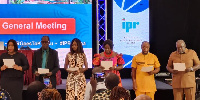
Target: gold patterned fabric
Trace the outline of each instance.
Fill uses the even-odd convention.
[[[108,90],[105,90],[99,93],[97,93],[94,95],[92,100],[110,100],[110,98],[111,90],[107,89]]]
[[[72,74],[74,73],[69,73],[67,78],[66,87],[66,100],[75,100],[75,96],[77,96],[77,100],[84,100],[85,91],[86,87],[86,81],[84,73]],[[74,54],[68,53],[67,55],[69,62],[69,68],[73,68],[77,67],[79,68],[83,68],[84,60],[84,55],[86,54],[80,53],[78,54],[74,53]],[[76,92],[75,90],[76,88]]]

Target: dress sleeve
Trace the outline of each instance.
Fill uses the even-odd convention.
[[[92,62],[93,64],[94,65],[99,66],[100,64],[100,54],[95,54]]]
[[[120,54],[117,54],[117,63],[118,65],[125,64],[125,62],[123,58],[121,57],[124,55]]]

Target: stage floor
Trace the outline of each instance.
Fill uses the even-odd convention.
[[[173,91],[171,86],[170,85],[158,80],[156,80],[157,92],[155,94],[155,100],[173,100]],[[132,88],[132,79],[122,79],[122,84],[124,88],[130,91],[131,96],[131,100],[134,100],[135,96],[135,93]],[[62,79],[62,84],[58,85],[57,86],[58,91],[60,92],[63,100],[65,100],[66,94],[66,79]],[[24,92],[23,90],[23,100],[27,100],[25,99],[26,97],[26,92],[28,85],[25,85],[23,88]],[[89,80],[90,79],[86,79],[87,83]]]
[[[171,87],[170,85],[160,81],[156,80],[156,84],[157,90],[167,90],[172,89],[172,85]],[[122,79],[122,84],[124,88],[128,90],[132,90],[132,79]],[[66,89],[66,79],[62,79],[62,84],[56,86],[57,89]],[[26,90],[28,85],[25,85],[23,88],[23,90]],[[90,79],[86,79],[86,82],[90,81],[88,80]]]

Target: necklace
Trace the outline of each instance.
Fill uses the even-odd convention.
[[[112,56],[113,51],[110,51],[112,52],[108,55],[104,52],[105,57],[109,57],[108,58]]]

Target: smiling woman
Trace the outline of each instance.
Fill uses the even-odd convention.
[[[7,90],[10,95],[12,99],[13,100],[22,100],[22,96],[23,82],[24,76],[23,78],[24,71],[28,70],[29,68],[28,60],[27,59],[25,55],[21,53],[17,52],[18,50],[17,42],[16,41],[11,39],[7,43],[7,52],[0,55],[0,62],[1,80],[1,88]],[[14,63],[9,69],[8,66],[4,61],[10,59],[8,60],[14,60]]]
[[[76,38],[74,38],[71,43],[70,46],[70,52],[66,55],[65,62],[65,68],[68,73],[66,85],[66,100],[83,100],[84,98],[86,86],[86,81],[84,73],[88,68],[88,64],[86,56],[83,50],[83,48],[80,40]],[[71,70],[69,69],[79,69],[77,70]],[[84,64],[85,68],[83,66]],[[76,98],[78,99],[75,99]]]

